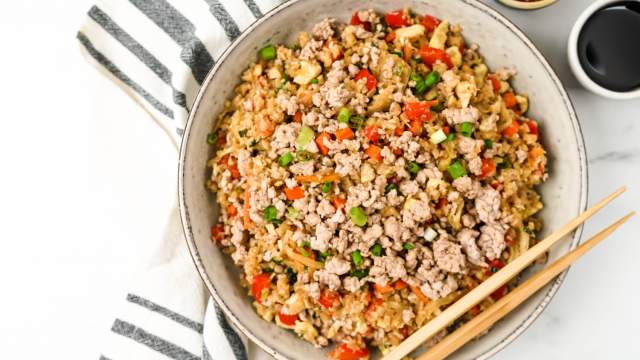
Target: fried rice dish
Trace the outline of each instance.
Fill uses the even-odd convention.
[[[532,246],[542,222],[533,216],[544,207],[535,187],[546,179],[546,153],[539,141],[537,122],[527,117],[528,96],[516,93],[508,81],[517,74],[513,68],[488,69],[476,44],[466,44],[460,25],[405,9],[382,14],[369,9],[354,13],[348,25],[328,18],[298,35],[295,44],[263,46],[244,74],[207,139],[214,154],[208,163],[211,173],[207,186],[214,193],[221,212],[211,228],[211,240],[233,259],[240,271],[240,284],[245,287],[258,315],[319,347],[334,345],[329,357],[344,360],[367,358],[374,347],[386,353],[452,303]],[[433,343],[499,299],[515,285],[511,282],[490,296],[433,339]]]

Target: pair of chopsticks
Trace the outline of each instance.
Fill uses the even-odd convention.
[[[382,360],[398,360],[405,356],[489,296],[497,289],[516,276],[561,239],[577,228],[581,224],[625,191],[627,187],[622,187],[604,199],[575,218],[508,264],[447,308],[441,313],[407,338],[385,356]],[[419,360],[443,359],[450,354],[481,333],[540,289],[588,251],[609,235],[636,213],[631,212],[603,230],[587,241],[555,262],[547,268],[539,272],[451,334],[446,337],[436,345],[420,356]]]

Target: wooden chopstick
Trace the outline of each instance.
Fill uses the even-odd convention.
[[[438,360],[443,359],[480,334],[539,290],[583,255],[594,247],[613,232],[636,213],[631,212],[594,236],[571,252],[565,255],[543,270],[539,272],[510,292],[504,297],[462,326],[419,357],[418,360]]]
[[[382,360],[399,360],[444,328],[518,274],[534,261],[541,256],[552,246],[599,210],[625,191],[627,187],[622,187],[611,194],[581,214],[518,257],[473,289],[419,329],[384,356]]]

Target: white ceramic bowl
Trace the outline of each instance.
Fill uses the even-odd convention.
[[[544,218],[545,226],[542,236],[559,227],[585,209],[587,192],[587,166],[582,134],[572,105],[559,79],[541,54],[519,29],[494,10],[474,0],[451,1],[429,0],[400,0],[396,1],[374,0],[292,0],[276,8],[248,28],[222,55],[206,79],[195,101],[185,132],[180,154],[179,183],[180,210],[187,242],[196,266],[211,294],[232,322],[253,341],[277,359],[295,358],[324,359],[326,354],[300,339],[292,333],[260,319],[251,306],[251,300],[240,286],[238,272],[228,257],[210,241],[210,226],[216,221],[218,210],[213,197],[203,185],[210,174],[205,165],[213,152],[206,142],[206,136],[213,128],[224,101],[231,96],[242,72],[256,57],[257,50],[266,43],[291,43],[298,31],[310,29],[312,25],[326,17],[333,17],[346,23],[356,9],[373,8],[382,12],[408,7],[419,13],[434,15],[462,25],[467,43],[477,43],[489,66],[495,69],[501,66],[517,66],[521,72],[512,83],[518,90],[529,94],[531,103],[530,116],[541,122],[541,135],[549,155],[550,179],[540,188],[546,207],[540,215]],[[523,332],[543,310],[557,290],[562,281],[561,277],[545,288],[495,326],[489,333],[478,340],[468,344],[454,355],[454,359],[486,358],[496,353]],[[580,230],[553,248],[548,256],[551,261],[556,260],[579,242]],[[532,270],[528,270],[523,276],[530,276]]]
[[[597,11],[614,3],[620,2],[620,0],[598,0],[593,3],[583,11],[576,21],[570,33],[567,45],[567,52],[569,64],[572,71],[580,83],[588,90],[596,94],[609,98],[619,100],[631,99],[640,97],[640,87],[634,90],[623,92],[613,91],[599,85],[595,82],[587,75],[580,62],[578,56],[578,41],[580,33],[584,25],[591,16]]]

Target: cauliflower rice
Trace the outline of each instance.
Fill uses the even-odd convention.
[[[512,69],[488,70],[475,44],[465,44],[461,27],[433,17],[413,14],[407,9],[380,15],[372,10],[356,12],[347,26],[329,18],[315,25],[310,33],[302,32],[293,46],[269,45],[260,50],[257,61],[246,70],[232,100],[226,102],[217,130],[209,135],[208,142],[215,146],[215,156],[207,164],[213,169],[207,186],[215,193],[221,210],[218,222],[212,228],[212,240],[230,255],[241,271],[241,285],[247,288],[258,314],[319,347],[339,344],[330,356],[337,359],[368,358],[370,346],[386,352],[478,284],[533,245],[541,223],[534,216],[543,206],[534,187],[546,179],[546,155],[539,141],[537,123],[527,117],[528,97],[515,93],[508,81],[516,72]],[[508,292],[509,285],[493,294],[447,329],[448,333]]]

